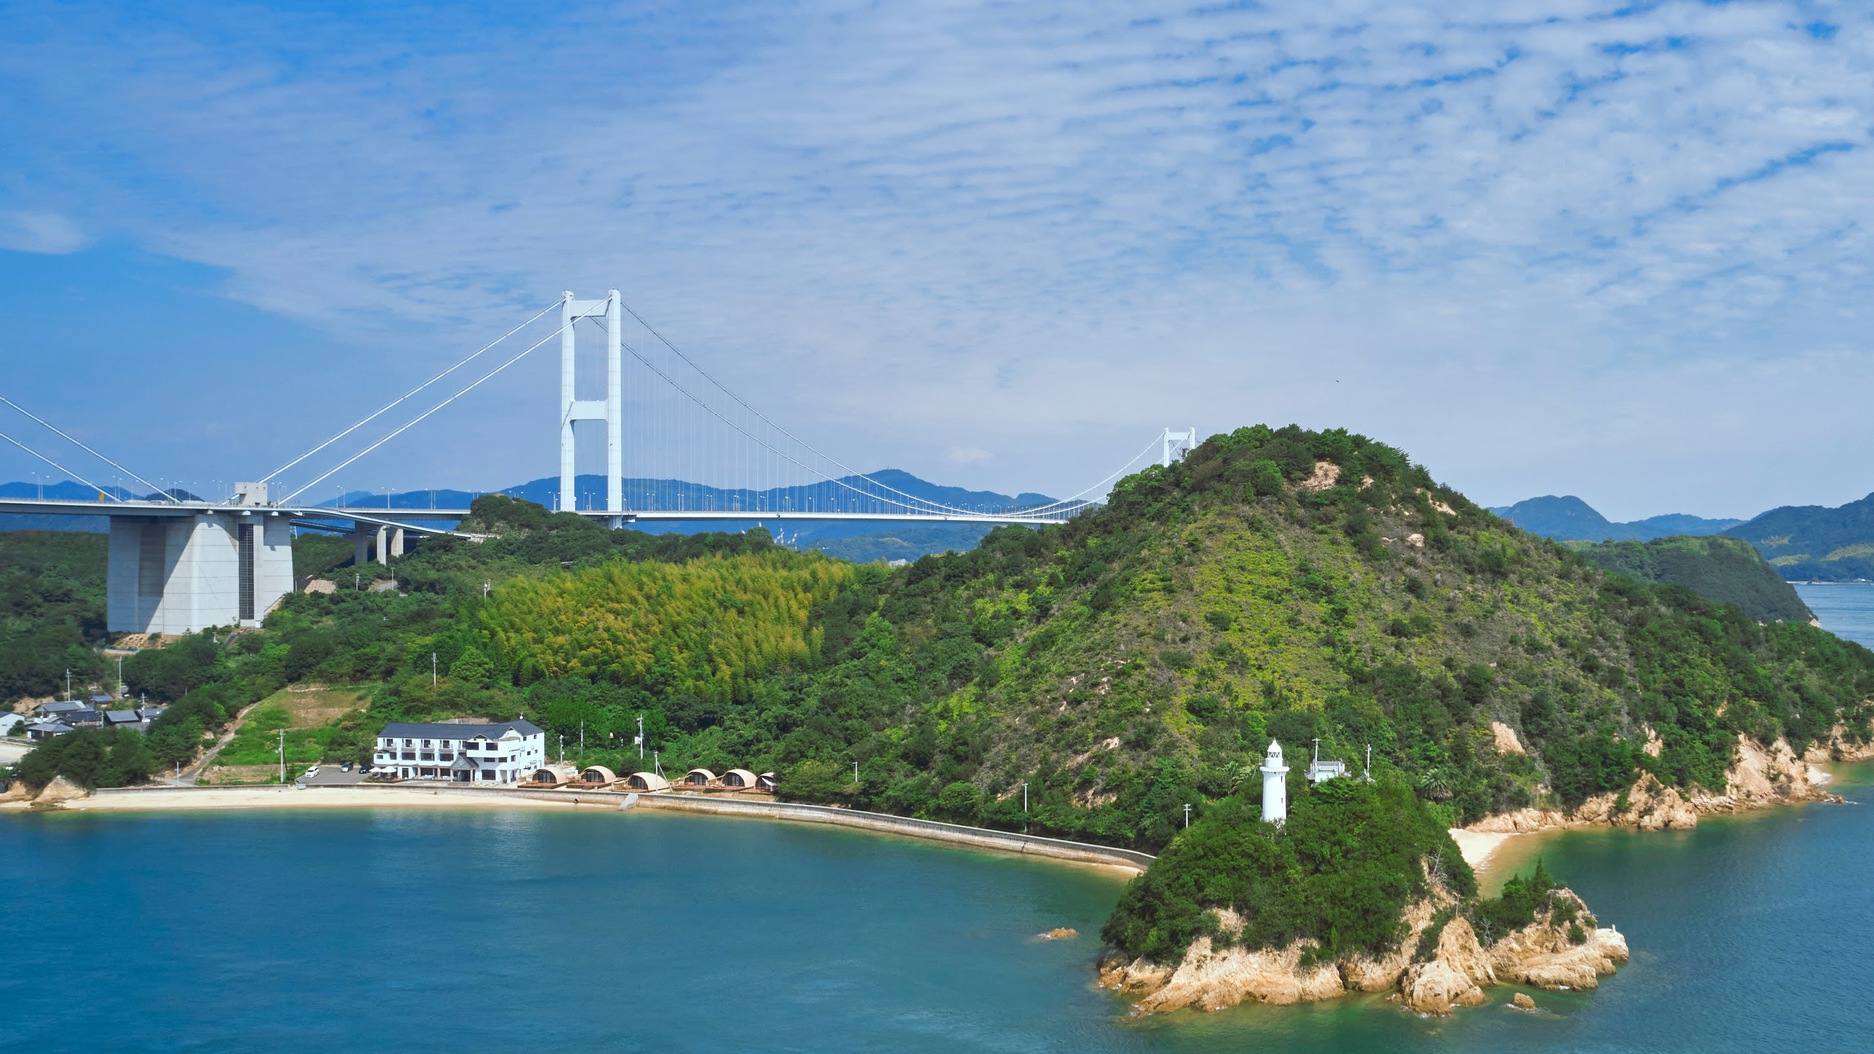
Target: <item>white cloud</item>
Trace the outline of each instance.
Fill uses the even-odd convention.
[[[56,213],[0,210],[0,249],[37,254],[64,255],[77,251],[87,245],[87,240],[77,224],[67,217]]]
[[[61,208],[165,253],[229,269],[232,296],[377,342],[418,326],[429,336],[410,376],[560,290],[617,287],[771,413],[854,460],[928,468],[936,451],[1003,489],[1075,490],[1165,423],[1224,429],[1254,418],[1344,424],[1396,441],[1484,497],[1514,499],[1573,463],[1599,478],[1628,474],[1605,500],[1645,511],[1656,492],[1608,438],[1659,447],[1696,434],[1694,474],[1727,509],[1781,500],[1831,474],[1818,469],[1740,483],[1717,467],[1757,449],[1814,456],[1814,437],[1765,435],[1764,420],[1803,418],[1844,452],[1867,434],[1858,412],[1832,403],[1824,414],[1756,371],[1859,363],[1869,350],[1864,298],[1874,207],[1874,21],[1861,5],[1744,0],[1734,3],[1496,0],[1425,3],[1339,1],[1301,5],[1089,4],[1073,11],[977,4],[825,4],[737,14],[660,50],[645,44],[673,14],[551,16],[515,27],[325,22],[245,9],[146,25],[93,13],[0,60],[0,75],[40,87],[63,128],[15,162],[72,195]],[[551,433],[535,410],[488,408],[530,437],[487,471],[542,474]],[[1767,391],[1783,401],[1714,423],[1710,410]],[[93,49],[138,63],[93,62],[83,85],[70,82],[74,58]],[[1022,450],[990,461],[954,458],[976,449]],[[1827,40],[1801,28],[1819,20],[1840,26]]]

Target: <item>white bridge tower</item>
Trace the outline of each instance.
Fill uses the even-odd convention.
[[[570,290],[562,294],[561,364],[562,368],[561,401],[562,405],[559,510],[577,510],[575,438],[575,421],[600,420],[606,422],[607,477],[606,510],[613,514],[609,526],[622,526],[623,501],[622,496],[623,455],[622,442],[622,348],[621,325],[622,304],[618,290],[612,289],[603,300],[576,300]],[[605,320],[607,368],[606,392],[604,399],[579,399],[576,383],[577,345],[575,325],[580,319],[601,317]]]
[[[1289,770],[1284,761],[1282,747],[1273,739],[1266,751],[1264,763],[1260,769],[1263,776],[1262,820],[1280,825],[1286,822],[1286,775]]]
[[[1182,432],[1166,427],[1163,432],[1162,441],[1161,466],[1168,467],[1188,453],[1198,444],[1197,431],[1194,427]]]

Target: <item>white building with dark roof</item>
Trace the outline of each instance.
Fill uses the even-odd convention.
[[[523,719],[499,724],[397,723],[386,725],[377,738],[373,759],[374,768],[393,773],[403,779],[431,779],[465,783],[510,784],[526,779],[545,765],[545,731]]]

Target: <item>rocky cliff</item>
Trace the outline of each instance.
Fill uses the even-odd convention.
[[[1109,954],[1100,967],[1100,985],[1133,997],[1137,1015],[1187,1008],[1216,1010],[1248,1001],[1280,1006],[1319,1001],[1355,992],[1390,992],[1406,1009],[1436,1016],[1489,1001],[1484,989],[1501,984],[1519,984],[1550,989],[1591,989],[1630,957],[1624,937],[1611,927],[1600,927],[1574,892],[1561,888],[1549,893],[1550,904],[1532,921],[1485,944],[1450,892],[1436,885],[1431,895],[1413,904],[1406,913],[1407,934],[1395,952],[1380,958],[1353,956],[1337,962],[1314,962],[1312,942],[1298,942],[1277,949],[1246,949],[1230,941],[1242,928],[1242,921],[1229,911],[1216,911],[1218,937],[1199,936],[1175,968]]]
[[[1780,737],[1767,747],[1740,733],[1737,737],[1737,762],[1726,772],[1726,785],[1720,793],[1667,787],[1648,772],[1622,793],[1592,796],[1574,810],[1524,809],[1491,816],[1466,829],[1488,833],[1514,833],[1573,827],[1631,827],[1642,830],[1690,829],[1698,824],[1700,816],[1741,812],[1777,805],[1814,801],[1839,801],[1840,797],[1827,790],[1828,774],[1815,766],[1835,760],[1859,760],[1874,757],[1874,743],[1855,743],[1843,737],[1839,728],[1828,746],[1814,746],[1800,756]]]

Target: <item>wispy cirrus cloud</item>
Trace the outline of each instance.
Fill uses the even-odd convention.
[[[1848,448],[1873,436],[1850,403],[1781,383],[1827,361],[1845,377],[1865,373],[1868,224],[1874,217],[1874,15],[1858,5],[1792,2],[1630,4],[1581,0],[1380,4],[1342,0],[1302,5],[1096,4],[1060,9],[971,4],[738,6],[699,24],[684,8],[540,8],[510,23],[464,14],[318,17],[257,7],[129,16],[104,7],[49,13],[0,62],[24,148],[11,207],[67,216],[163,253],[224,268],[230,296],[354,336],[423,327],[468,338],[558,291],[614,286],[830,447],[846,442],[913,469],[957,448],[1029,451],[979,463],[995,485],[1072,489],[1148,428],[1191,419],[1210,430],[1261,418],[1351,425],[1393,439],[1489,499],[1580,476],[1612,510],[1780,501],[1824,478],[1775,475],[1802,441],[1766,445],[1763,421],[1798,413]],[[1668,481],[1629,473],[1618,443],[1665,448],[1694,432],[1705,442]],[[1711,410],[1765,392],[1780,394],[1755,422]]]

